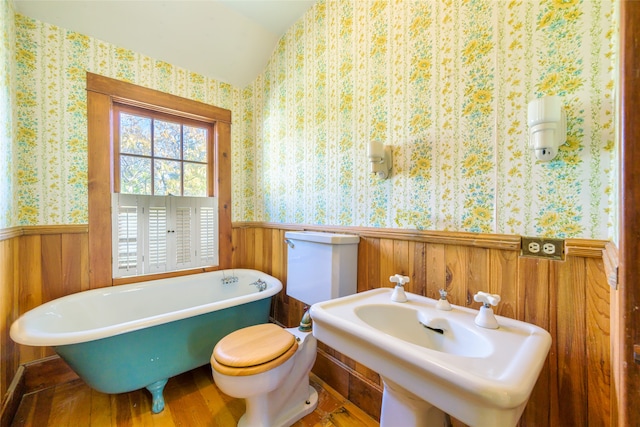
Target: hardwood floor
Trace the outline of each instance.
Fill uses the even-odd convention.
[[[219,391],[213,382],[209,366],[205,366],[170,379],[164,391],[165,409],[159,414],[152,414],[150,393],[144,389],[117,395],[109,395],[95,391],[78,379],[41,390],[24,396],[12,423],[11,427],[26,426],[44,427],[79,426],[105,427],[110,426],[182,426],[195,427],[199,426],[218,427],[235,426],[244,411],[244,400],[228,397]],[[330,427],[373,427],[379,424],[312,374],[311,383],[319,392],[319,403],[315,411],[294,424],[294,427]]]

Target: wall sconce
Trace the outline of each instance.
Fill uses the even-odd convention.
[[[370,141],[368,147],[368,157],[370,164],[372,173],[376,174],[379,178],[384,179],[388,178],[390,170],[392,167],[392,151],[391,146],[385,145],[379,141]]]
[[[562,106],[560,97],[556,96],[548,96],[529,101],[528,108],[529,144],[534,151],[536,158],[542,161],[549,161],[555,158],[559,146],[566,142],[567,127],[566,120],[566,114]]]

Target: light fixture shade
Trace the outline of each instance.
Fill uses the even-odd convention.
[[[379,162],[384,158],[385,154],[385,149],[384,144],[380,141],[370,141],[368,147],[368,155],[369,159],[373,162]]]
[[[527,121],[529,128],[529,142],[531,149],[533,149],[537,158],[542,161],[550,161],[556,156],[559,146],[565,143],[566,139],[566,115],[559,96],[549,96],[532,100],[528,105],[528,112]]]
[[[385,179],[389,177],[389,172],[392,167],[392,151],[390,146],[386,146],[380,141],[369,141],[367,156],[370,163],[371,173],[376,174],[379,178]]]

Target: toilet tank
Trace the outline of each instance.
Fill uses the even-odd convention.
[[[288,252],[286,294],[308,305],[327,300],[356,293],[357,289],[357,254],[359,237],[354,235],[306,231],[293,231],[285,233],[285,238],[288,244]]]

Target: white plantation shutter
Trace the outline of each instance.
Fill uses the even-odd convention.
[[[140,242],[142,238],[142,231],[139,227],[141,212],[137,205],[137,200],[136,196],[114,194],[112,198],[113,213],[113,228],[112,232],[113,236],[113,273],[114,277],[142,274],[142,261],[143,255],[140,249]]]
[[[178,207],[176,210],[176,223],[175,227],[176,249],[176,264],[187,264],[192,261],[191,246],[191,239],[192,235],[191,231],[192,209],[189,207]]]
[[[113,261],[113,277],[118,277],[170,271],[201,266],[214,266],[218,264],[217,198],[131,195],[125,194],[114,194],[112,200],[114,242]]]
[[[151,273],[167,271],[168,253],[168,217],[167,198],[154,196],[139,196],[140,200],[144,203],[147,217],[147,231],[148,231],[145,248],[145,273]]]
[[[149,252],[148,261],[152,268],[160,268],[166,264],[167,254],[167,215],[166,208],[154,207],[150,207],[148,212],[149,216],[149,235],[148,248]]]
[[[201,206],[199,212],[199,234],[200,238],[199,245],[200,250],[198,252],[200,263],[204,265],[218,265],[218,232],[217,203],[216,206]]]
[[[195,217],[195,209],[198,198],[190,197],[172,197],[171,199],[174,213],[175,212],[172,228],[171,238],[175,239],[174,252],[172,256],[177,268],[188,268],[196,265],[195,258],[195,240],[196,240],[194,223]]]
[[[119,259],[118,268],[123,269],[135,269],[138,263],[137,256],[138,252],[137,247],[138,240],[137,235],[137,207],[127,206],[122,206],[118,213],[118,249]]]

